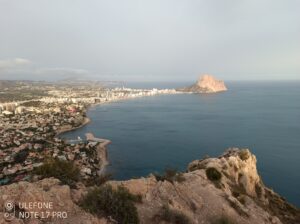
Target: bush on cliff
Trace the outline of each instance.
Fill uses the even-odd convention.
[[[43,165],[35,169],[34,172],[35,174],[40,175],[44,178],[54,177],[58,179],[63,183],[61,184],[66,184],[72,187],[75,186],[76,183],[79,179],[79,174],[80,172],[78,168],[73,162],[60,160],[56,158],[48,158],[50,159],[46,159]]]
[[[80,204],[85,210],[93,214],[96,214],[100,216],[110,216],[114,219],[119,223],[126,224],[135,224],[139,223],[139,220],[137,210],[133,202],[140,202],[141,200],[140,196],[133,195],[124,187],[120,186],[119,185],[117,189],[113,189],[111,185],[102,185],[104,186],[94,188],[85,196]]]
[[[14,157],[14,162],[19,163],[23,163],[26,159],[29,154],[28,150],[24,150],[22,151],[21,151],[17,153],[16,154]]]
[[[160,211],[159,214],[158,214],[153,217],[153,221],[156,222],[164,221],[169,223],[178,224],[190,224],[191,222],[190,218],[188,217],[183,213],[179,211],[174,209],[169,209],[171,208],[167,205],[163,205],[165,206],[162,206]]]
[[[225,215],[222,215],[222,216],[218,218],[213,220],[211,223],[214,224],[236,224],[236,222],[235,222],[229,217]]]
[[[104,184],[108,181],[112,179],[112,174],[110,173],[105,173],[98,176],[91,178],[89,178],[89,179],[85,181],[85,185],[89,187],[92,186],[99,186]]]
[[[220,181],[222,176],[222,175],[217,169],[213,167],[210,167],[206,169],[206,175],[209,180],[214,181]]]
[[[172,183],[177,182],[183,182],[185,179],[183,175],[183,174],[178,172],[177,169],[171,168],[167,168],[163,171],[165,172],[161,175],[159,174],[154,174],[155,177],[157,181],[168,181]]]
[[[245,149],[243,149],[239,151],[239,156],[241,160],[245,161],[246,160],[250,157],[250,153],[249,150]]]

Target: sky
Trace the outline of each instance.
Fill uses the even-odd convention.
[[[29,0],[0,0],[0,79],[58,80],[71,78],[104,80],[109,81],[186,81],[197,79],[202,73],[208,73],[225,80],[300,80],[300,0],[148,0]]]

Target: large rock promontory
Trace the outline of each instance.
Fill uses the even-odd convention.
[[[106,183],[111,185],[115,188],[120,185],[125,187],[133,194],[141,196],[141,202],[136,203],[140,223],[146,224],[159,223],[182,223],[199,224],[231,223],[240,224],[295,224],[300,223],[300,211],[275,192],[264,185],[256,167],[256,157],[247,149],[231,148],[217,158],[207,158],[193,161],[188,166],[186,172],[180,174],[180,178],[169,179],[171,178],[162,179],[152,174],[145,178],[133,179],[125,181],[110,181]],[[116,223],[109,217],[94,216],[82,210],[78,204],[82,196],[86,194],[88,188],[79,183],[77,189],[71,189],[65,185],[60,185],[58,180],[50,178],[31,183],[21,182],[0,187],[0,207],[2,211],[6,201],[10,200],[15,202],[52,201],[55,209],[68,212],[68,219],[53,219],[41,220],[37,219],[25,220],[15,218],[10,222],[6,222],[2,216],[5,214],[0,212],[0,223],[41,223],[46,221],[50,223],[93,223],[97,224],[106,223]],[[35,209],[25,208],[25,210],[34,211]],[[169,208],[168,212],[163,212],[165,208]],[[171,219],[174,221],[165,221]]]
[[[212,75],[204,74],[199,79],[194,85],[180,89],[178,90],[181,91],[185,92],[202,93],[213,93],[227,91],[227,87],[225,86],[224,82],[213,77]]]

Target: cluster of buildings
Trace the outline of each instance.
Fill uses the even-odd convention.
[[[120,100],[124,99],[140,97],[151,96],[162,94],[175,94],[179,92],[174,89],[160,89],[162,90],[156,89],[137,89],[127,88],[121,87],[123,88],[104,89],[96,91],[92,90],[88,91],[86,90],[79,92],[74,93],[68,89],[66,90],[55,90],[49,92],[52,97],[45,97],[40,100],[48,103],[51,102],[61,102],[61,103],[65,102],[80,103],[91,104],[108,102]],[[64,95],[66,97],[60,97]]]
[[[45,158],[51,157],[66,160],[72,161],[80,167],[83,178],[88,178],[96,175],[100,165],[96,152],[96,143],[84,141],[76,144],[70,144],[56,137],[57,133],[63,130],[67,130],[75,128],[79,126],[84,122],[85,116],[85,107],[79,104],[41,103],[37,111],[25,109],[23,113],[1,114],[0,119],[0,185],[7,184],[22,180],[27,180],[31,178],[30,174],[33,169],[42,165]]]
[[[98,175],[101,167],[101,159],[97,153],[97,148],[100,143],[92,140],[67,142],[57,137],[59,133],[79,127],[86,121],[86,109],[88,105],[144,96],[150,96],[160,94],[175,94],[176,90],[162,90],[154,89],[150,90],[123,88],[105,89],[82,88],[74,90],[69,86],[65,88],[52,88],[48,91],[47,96],[31,100],[0,103],[0,185],[7,184],[22,180],[29,180],[32,178],[31,171],[35,168],[41,166],[46,158],[57,158],[63,160],[73,161],[80,168],[81,178],[86,179],[93,178]]]

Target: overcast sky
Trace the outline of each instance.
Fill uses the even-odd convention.
[[[147,0],[13,0],[0,0],[0,79],[27,79],[46,80],[61,79],[70,77],[95,78],[102,80],[141,81],[187,81],[196,79],[201,73],[210,73],[221,79],[236,80],[300,79],[300,0],[294,0]]]

